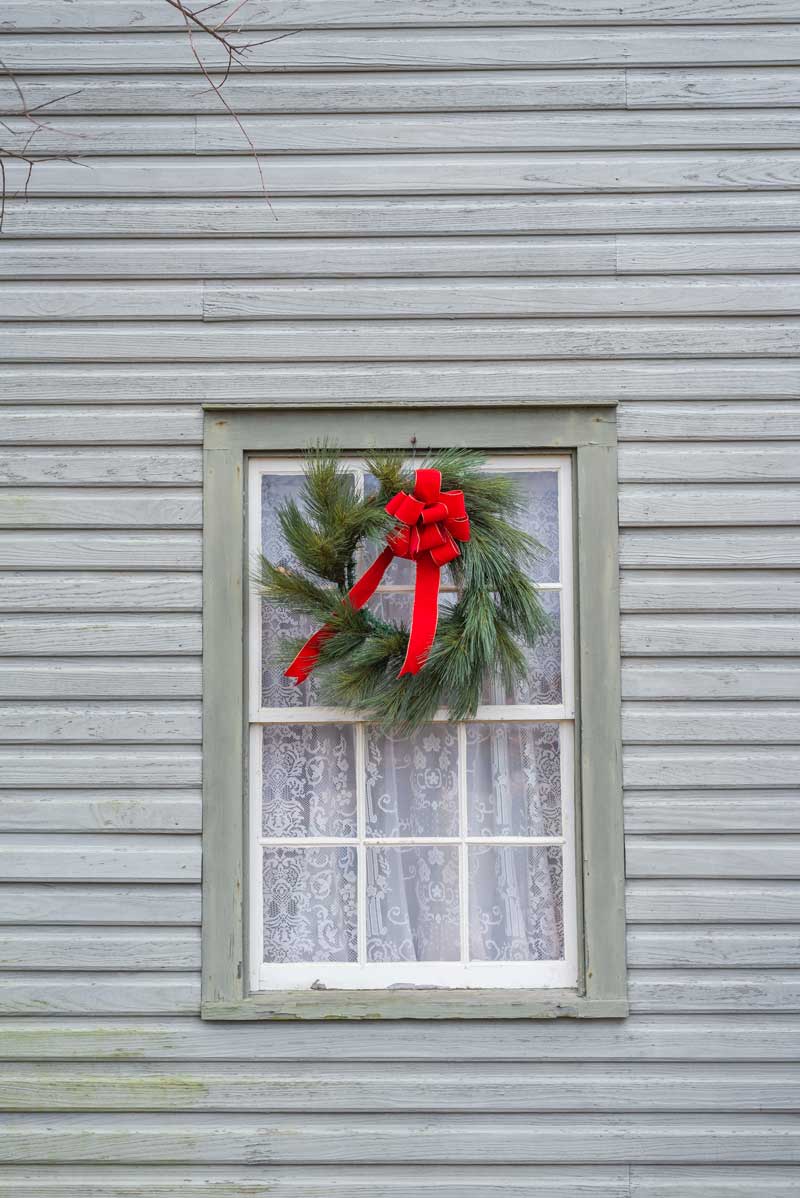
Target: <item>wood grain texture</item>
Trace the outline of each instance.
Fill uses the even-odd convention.
[[[145,657],[65,657],[47,656],[46,660],[29,656],[0,661],[0,696],[4,699],[54,699],[101,698],[118,699],[201,698],[201,663],[199,657],[179,657],[164,655]]]
[[[200,793],[190,788],[155,790],[114,787],[113,788],[32,790],[6,789],[0,794],[0,828],[3,832],[54,833],[200,833]],[[93,841],[94,851],[106,852],[104,848]],[[118,852],[125,851],[123,844],[116,846]]]
[[[691,111],[557,112],[516,112],[352,114],[249,115],[246,130],[259,153],[278,154],[462,151],[560,151],[714,149],[791,149],[800,146],[800,113],[791,107],[763,113],[760,109]],[[241,155],[243,138],[240,128],[227,116],[148,116],[62,116],[41,130],[36,142],[40,154],[74,154],[77,145],[86,161],[102,155],[144,155],[156,143],[161,154]],[[10,120],[5,140],[11,150],[22,151],[29,133],[24,120]]]
[[[453,1113],[491,1112],[614,1111],[779,1111],[791,1107],[798,1083],[799,1065],[707,1065],[699,1077],[693,1075],[694,1065],[619,1065],[611,1077],[605,1063],[531,1065],[513,1063],[436,1066],[389,1064],[281,1064],[265,1069],[263,1064],[83,1064],[70,1063],[0,1065],[0,1110],[7,1112],[50,1112],[106,1110],[113,1112],[198,1111],[306,1112],[311,1115],[339,1109],[342,1104],[355,1113],[406,1112],[447,1106]]]
[[[721,194],[684,192],[655,194],[486,196],[388,197],[327,197],[313,198],[269,196],[274,217],[265,211],[263,199],[242,197],[179,199],[139,197],[21,199],[8,196],[3,230],[11,237],[50,238],[57,229],[59,238],[177,238],[188,243],[197,238],[221,236],[264,238],[346,236],[416,235],[537,234],[702,231],[795,231],[800,223],[800,198],[793,192],[773,193],[756,191]]]
[[[291,36],[256,40],[247,56],[249,69],[267,72],[293,70],[335,71],[449,69],[484,69],[569,66],[585,67],[677,65],[796,64],[800,54],[798,25],[753,24],[745,29],[734,24],[704,29],[676,26],[659,29],[630,27],[560,28],[555,24],[540,29],[447,27],[442,29],[292,29]],[[137,72],[145,61],[149,71],[200,73],[183,32],[152,34],[128,31],[122,35],[110,33],[101,38],[81,34],[0,36],[0,55],[11,70],[21,73],[48,71],[57,55],[59,72]],[[225,69],[225,50],[210,39],[202,51],[208,69]]]
[[[32,1163],[148,1163],[293,1163],[299,1154],[310,1163],[480,1163],[487,1158],[506,1163],[558,1163],[567,1158],[575,1163],[654,1162],[705,1162],[711,1152],[719,1162],[796,1163],[799,1154],[795,1117],[783,1114],[715,1115],[700,1120],[684,1115],[577,1115],[567,1119],[559,1115],[543,1115],[532,1121],[527,1115],[509,1114],[501,1121],[482,1116],[411,1116],[401,1124],[391,1115],[314,1116],[299,1124],[292,1115],[194,1115],[190,1121],[176,1114],[154,1116],[103,1115],[5,1116],[0,1124],[3,1132],[0,1159],[15,1164],[22,1153]]]
[[[263,156],[261,161],[272,195],[330,196],[486,194],[581,193],[751,191],[797,189],[800,178],[800,153],[790,149],[697,151],[527,152],[425,154],[395,153]],[[179,197],[235,195],[264,197],[259,173],[250,156],[244,155],[95,157],[89,165],[56,159],[42,161],[29,182],[29,194],[34,197]],[[10,189],[23,189],[27,173],[13,159],[7,167]]]
[[[299,25],[306,27],[345,28],[368,24],[375,27],[478,26],[506,25],[532,26],[541,25],[648,24],[736,22],[779,22],[797,19],[791,0],[670,0],[666,4],[651,0],[620,0],[612,4],[604,0],[542,0],[533,8],[524,0],[406,0],[401,9],[389,0],[289,0],[276,8],[260,0],[247,0],[237,8],[237,26],[246,30],[283,29]],[[65,0],[9,0],[4,11],[3,27],[10,31],[108,32],[130,30],[174,30],[182,28],[181,17],[155,0],[84,0],[79,9]]]

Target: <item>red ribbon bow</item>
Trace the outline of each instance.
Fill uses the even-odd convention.
[[[387,546],[347,594],[349,601],[356,611],[363,607],[376,590],[386,570],[396,555],[416,562],[415,590],[411,627],[405,660],[398,676],[417,673],[422,668],[434,641],[438,620],[438,598],[441,567],[461,555],[458,543],[469,541],[470,528],[462,491],[441,492],[441,472],[435,469],[416,470],[413,495],[400,491],[386,504],[386,511],[398,520],[398,526],[387,536]],[[308,677],[317,661],[321,645],[333,634],[332,628],[326,624],[308,639],[285,672],[299,684]]]

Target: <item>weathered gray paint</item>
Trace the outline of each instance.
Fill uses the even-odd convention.
[[[32,104],[48,101],[52,144],[77,143],[89,165],[41,164],[27,200],[9,203],[0,251],[3,365],[0,416],[0,653],[3,743],[0,747],[0,1036],[2,1105],[9,1111],[2,1198],[276,1198],[534,1195],[538,1198],[786,1198],[798,1189],[797,1085],[800,768],[796,712],[800,641],[797,507],[800,371],[797,354],[799,17],[796,0],[253,0],[239,13],[267,43],[229,89],[263,149],[273,217],[245,147],[193,70],[177,14],[162,0],[8,0],[0,14],[1,58],[18,66]],[[371,406],[618,403],[630,1018],[626,1020],[232,1024],[199,1020],[201,474],[202,402],[334,404],[342,400]],[[14,89],[0,79],[0,109],[16,110]]]

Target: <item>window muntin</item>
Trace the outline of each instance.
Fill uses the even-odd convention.
[[[533,574],[554,627],[531,654],[531,672],[512,697],[492,683],[473,721],[453,725],[443,712],[411,738],[389,737],[340,710],[318,706],[314,676],[298,688],[273,663],[275,640],[288,632],[313,632],[288,621],[251,593],[249,603],[250,986],[253,991],[301,989],[314,985],[350,989],[413,985],[466,988],[569,988],[578,984],[574,814],[574,725],[572,495],[570,455],[503,455],[487,460],[487,470],[514,471],[530,501],[524,525],[546,548]],[[248,542],[251,559],[261,550],[276,561],[291,562],[274,514],[277,504],[300,488],[301,458],[257,457],[248,462]],[[371,604],[408,623],[414,582],[412,564],[396,559]],[[371,485],[357,460],[351,461],[355,488]],[[442,604],[454,594],[443,575]]]

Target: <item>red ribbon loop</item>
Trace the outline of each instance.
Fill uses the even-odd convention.
[[[405,660],[398,676],[417,673],[423,666],[434,641],[438,620],[438,599],[441,567],[461,555],[458,543],[470,540],[470,527],[462,491],[441,492],[441,472],[435,469],[416,470],[413,495],[399,492],[386,504],[386,511],[398,520],[398,525],[387,537],[387,546],[347,594],[349,601],[356,611],[363,607],[375,591],[394,556],[414,561],[416,565],[415,588],[411,627]],[[334,633],[330,625],[324,625],[305,643],[285,673],[299,684],[307,678],[316,664],[321,646]]]

